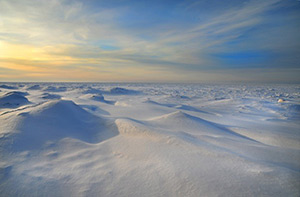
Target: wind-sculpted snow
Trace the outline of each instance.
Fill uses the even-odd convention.
[[[16,123],[10,129],[14,133],[10,137],[14,144],[8,144],[14,150],[21,151],[34,149],[38,149],[47,144],[48,142],[57,141],[63,138],[74,138],[90,143],[99,143],[99,142],[117,134],[117,131],[109,121],[91,114],[81,108],[71,101],[63,100],[57,100],[44,103],[27,112],[22,112],[17,114],[14,120]]]
[[[63,86],[61,87],[50,86],[46,87],[45,89],[42,89],[46,92],[63,92],[67,90],[67,88]]]
[[[62,97],[60,95],[47,93],[43,93],[41,96],[41,98],[46,99],[59,99]]]
[[[17,89],[17,88],[13,86],[7,85],[3,84],[5,85],[0,85],[0,88],[7,89]]]
[[[37,90],[41,89],[40,85],[39,85],[35,84],[37,85],[32,85],[27,88],[27,90]]]
[[[27,96],[30,94],[28,92],[18,91],[11,91],[7,93],[7,95],[10,94],[17,94],[23,96]]]
[[[28,104],[29,102],[27,98],[25,97],[26,93],[22,92],[12,91],[14,92],[9,92],[1,96],[0,97],[0,108],[13,108]]]
[[[300,196],[300,120],[300,85],[224,85],[178,84],[164,84],[80,83],[1,83],[0,90],[0,196]]]
[[[118,95],[129,95],[140,94],[140,92],[135,90],[125,89],[127,88],[113,87],[115,88],[111,88],[108,92],[108,93]]]
[[[101,94],[103,91],[102,90],[89,87],[90,88],[84,89],[83,89],[82,93],[85,94]]]
[[[106,100],[102,94],[86,94],[84,95],[79,98],[87,99],[100,102],[108,104],[115,104],[115,103],[114,101],[110,101]]]
[[[183,111],[178,111],[158,117],[153,118],[150,122],[154,125],[158,125],[161,128],[170,129],[168,130],[175,131],[189,131],[192,133],[199,135],[204,135],[216,137],[236,137],[243,138],[251,140],[251,139],[231,131],[225,127],[221,125],[208,121],[202,119],[182,112]]]

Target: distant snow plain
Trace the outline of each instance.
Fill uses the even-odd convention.
[[[300,196],[300,85],[224,85],[176,84],[73,83],[0,83],[0,196],[215,196]]]

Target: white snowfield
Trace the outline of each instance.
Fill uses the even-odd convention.
[[[60,83],[0,83],[0,196],[52,196],[98,196],[102,197],[111,196],[137,197],[152,196],[225,196],[300,196],[300,85],[212,85],[190,84],[166,84]]]

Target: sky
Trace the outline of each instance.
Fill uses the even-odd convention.
[[[183,0],[109,0],[0,0],[0,81],[51,82],[158,82],[247,82],[300,83],[300,0],[294,0]]]

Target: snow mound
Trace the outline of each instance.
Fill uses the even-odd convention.
[[[178,105],[174,107],[179,110],[184,110],[196,112],[204,113],[208,113],[208,112],[198,109],[198,108],[187,105]]]
[[[93,95],[89,98],[96,101],[100,101],[105,102],[104,96],[100,94],[96,95]]]
[[[142,102],[144,103],[156,105],[167,107],[172,107],[177,106],[175,104],[165,103],[160,103],[152,100],[148,98],[149,99],[147,99],[144,101]]]
[[[251,140],[250,138],[246,137],[234,132],[219,124],[202,119],[188,114],[181,111],[177,111],[172,113],[171,113],[151,119],[149,122],[153,125],[158,125],[163,128],[167,129],[171,129],[173,131],[188,132],[197,135],[203,135],[215,137],[240,137],[244,139],[248,139]]]
[[[13,93],[18,94],[22,96],[27,96],[30,94],[28,92],[18,91],[12,91],[8,93]]]
[[[118,101],[114,102],[115,107],[116,106],[127,107],[132,106],[128,103],[123,101]]]
[[[136,136],[145,137],[158,138],[159,133],[158,133],[151,129],[146,125],[143,124],[143,123],[136,120],[128,119],[117,119],[115,122],[117,126],[118,130],[121,135]]]
[[[18,132],[12,136],[14,143],[12,148],[15,150],[28,150],[41,148],[41,147],[50,142],[55,142],[64,138],[74,138],[89,143],[98,143],[118,134],[117,130],[113,122],[107,119],[101,118],[86,111],[72,101],[66,100],[56,100],[47,102],[38,106],[27,113],[22,113],[17,116],[16,124],[13,129]]]
[[[204,113],[208,113],[208,112],[198,109],[198,108],[187,105],[180,104],[180,105],[168,103],[159,103],[148,98],[147,100],[142,103],[146,103],[156,105],[172,108],[178,109],[179,110],[183,110],[197,112]]]
[[[37,90],[41,89],[40,85],[36,85],[38,84],[34,85],[33,85],[27,88],[27,90]]]
[[[131,90],[123,88],[117,87],[113,87],[115,88],[111,88],[108,93],[118,95],[126,95],[139,94],[140,92],[135,90]]]
[[[84,94],[100,94],[103,92],[101,90],[89,87],[89,88],[86,89],[81,92]]]
[[[13,108],[28,104],[30,103],[26,97],[24,96],[22,92],[9,92],[4,95],[0,97],[0,108]]]
[[[83,98],[92,100],[96,101],[100,101],[104,102],[105,100],[103,95],[101,94],[87,94],[80,97]]]
[[[0,85],[0,88],[9,89],[18,89],[16,87],[5,85]]]
[[[41,97],[41,98],[46,99],[59,99],[62,97],[59,95],[55,94],[43,93]]]
[[[67,88],[63,86],[61,87],[50,86],[46,87],[44,90],[43,88],[44,91],[53,92],[63,92],[67,90]]]
[[[92,100],[108,104],[115,104],[115,102],[113,101],[105,100],[104,96],[101,94],[87,94],[80,97],[82,98]]]

